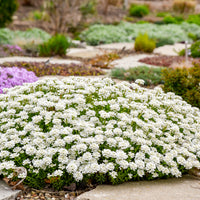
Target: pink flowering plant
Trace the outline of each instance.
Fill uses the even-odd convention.
[[[3,68],[5,67],[0,67],[0,93],[3,93],[3,89],[6,88],[10,88],[18,85],[22,85],[24,83],[29,83],[37,81],[38,79],[32,71],[27,71],[26,69],[22,68],[13,67],[9,67]]]
[[[9,178],[13,178],[13,169],[21,166],[27,168],[27,176],[24,175],[25,183],[33,187],[39,188],[45,186],[45,180],[49,180],[53,187],[59,189],[74,182],[79,186],[84,183],[108,183],[117,184],[125,181],[173,177],[179,177],[184,173],[193,168],[200,169],[200,109],[191,106],[173,93],[164,93],[161,88],[157,87],[151,90],[141,87],[137,84],[144,84],[144,80],[139,80],[134,83],[123,82],[116,84],[109,78],[102,79],[98,78],[69,77],[61,80],[55,79],[46,79],[9,89],[6,94],[0,95],[0,174]],[[22,173],[19,178],[24,178]]]
[[[17,45],[13,45],[7,44],[5,45],[1,45],[0,48],[0,57],[11,56],[20,56],[24,54],[24,50],[20,47]]]

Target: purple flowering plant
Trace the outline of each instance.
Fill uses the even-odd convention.
[[[22,85],[24,83],[30,83],[34,82],[38,80],[38,78],[35,74],[35,73],[31,71],[27,71],[26,69],[22,68],[13,67],[9,67],[3,68],[5,67],[0,67],[0,93],[3,93],[3,89],[6,88],[10,88],[18,85]]]
[[[24,54],[24,50],[20,47],[17,45],[13,45],[7,44],[5,45],[1,45],[0,48],[0,57],[11,56],[19,56]]]

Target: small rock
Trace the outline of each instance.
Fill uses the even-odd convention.
[[[49,193],[45,193],[45,197],[51,197],[51,195]]]
[[[75,191],[76,189],[76,185],[77,184],[73,183],[68,186],[64,186],[64,190],[65,189],[69,191]]]
[[[69,194],[65,194],[65,197],[67,200],[71,198],[70,197]]]
[[[66,192],[64,191],[60,191],[59,194],[61,196],[65,196]]]

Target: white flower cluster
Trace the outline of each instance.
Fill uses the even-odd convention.
[[[181,176],[182,168],[188,170],[194,167],[200,168],[200,112],[198,108],[192,107],[179,97],[172,93],[165,94],[159,87],[153,90],[145,89],[134,83],[131,84],[124,82],[115,85],[111,79],[91,79],[76,77],[72,77],[61,80],[55,79],[46,79],[7,90],[7,94],[0,94],[0,174],[6,175],[9,169],[13,169],[16,165],[15,161],[20,160],[30,173],[36,173],[40,170],[56,169],[47,175],[50,177],[56,177],[68,173],[72,175],[76,181],[81,181],[85,175],[100,173],[106,174],[116,180],[120,172],[127,173],[127,179],[130,180],[136,175],[140,177],[144,177],[149,174],[154,178],[164,175],[172,175],[177,177]]]

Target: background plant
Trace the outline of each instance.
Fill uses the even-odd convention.
[[[145,5],[141,5],[131,4],[129,10],[129,15],[131,16],[138,17],[142,17],[149,14],[149,8]]]
[[[179,13],[188,13],[194,11],[195,9],[196,4],[196,0],[174,0],[173,3],[173,7],[174,11],[178,12]]]
[[[117,68],[112,70],[111,73],[111,77],[123,80],[127,80],[131,82],[135,82],[137,79],[141,79],[145,81],[144,85],[147,86],[155,86],[160,84],[164,82],[162,81],[161,77],[161,73],[162,69],[163,68],[155,67],[139,66],[137,67],[131,68],[126,70],[122,68]]]
[[[12,21],[12,17],[15,11],[17,10],[18,6],[17,0],[0,0],[0,27],[4,27],[9,23]]]
[[[188,48],[188,56],[190,56],[194,58],[200,58],[200,40],[199,40],[195,42],[190,46],[192,47]],[[182,49],[182,50],[178,52],[179,56],[184,56],[185,54],[185,49]]]
[[[22,46],[28,43],[32,43],[33,42],[36,44],[38,44],[48,40],[51,36],[46,32],[42,30],[37,28],[29,29],[25,31],[13,31],[9,29],[5,28],[1,28],[3,29],[0,29],[0,44],[9,44]]]
[[[191,45],[190,49],[191,55],[193,58],[200,58],[200,40],[195,42]]]
[[[190,24],[185,22],[180,24],[176,24],[158,25],[149,23],[141,24],[135,24],[127,22],[120,22],[120,24],[116,26],[110,25],[93,25],[91,26],[80,34],[80,38],[84,41],[91,45],[97,45],[102,43],[125,42],[133,42],[133,41],[139,34],[139,33],[143,34],[147,33],[149,37],[150,38],[156,40],[156,46],[161,46],[167,44],[173,44],[177,42],[186,41],[192,41],[188,35],[188,33],[193,33],[196,38],[200,37],[200,26],[199,26],[195,24]]]
[[[58,34],[50,38],[50,39],[39,46],[39,55],[42,56],[53,56],[57,55],[61,56],[65,56],[66,54],[67,49],[71,46],[71,42],[70,39],[63,35],[59,34]]]
[[[163,22],[166,24],[180,24],[185,20],[183,18],[178,16],[176,17],[169,15],[167,17],[166,15],[163,19]]]
[[[88,14],[92,14],[92,13],[95,9],[95,0],[72,0],[74,1],[68,0],[55,0],[57,1],[49,0],[45,0],[44,3],[44,10],[48,16],[48,20],[44,21],[43,24],[46,30],[48,30],[56,34],[60,33],[61,34],[67,33],[69,27],[75,27],[80,26],[84,23],[85,17]],[[73,14],[76,13],[76,15]]]
[[[135,40],[134,48],[137,53],[138,51],[141,52],[152,53],[153,51],[156,47],[156,42],[152,39],[149,38],[147,33],[143,34],[139,34],[137,38]]]
[[[84,40],[86,42],[91,45],[96,45],[109,43],[118,42],[122,42],[131,41],[131,39],[129,39],[127,34],[126,31],[121,28],[117,26],[111,25],[92,25],[94,26],[90,26],[89,29],[86,30],[81,33],[80,38]]]
[[[189,23],[193,23],[199,25],[200,25],[200,14],[192,14],[194,15],[189,15],[187,20],[185,20]]]
[[[193,106],[200,108],[200,84],[199,86],[200,80],[200,65],[196,63],[193,67],[189,68],[185,67],[186,68],[178,68],[178,64],[176,69],[172,69],[170,68],[164,69],[162,74],[164,82],[164,86],[163,88],[165,92],[173,92],[178,95],[180,96],[187,102]]]

